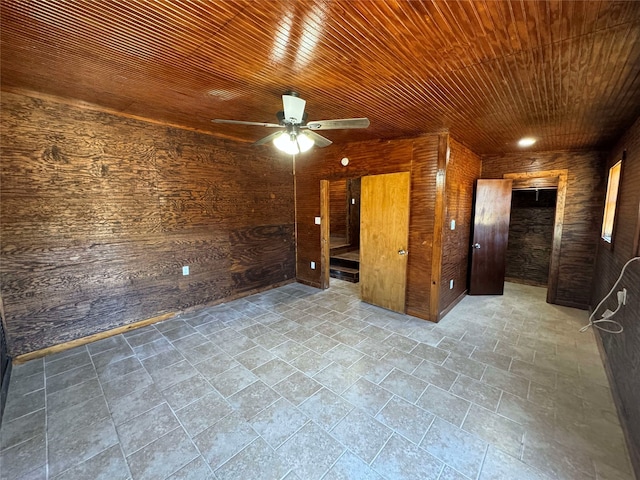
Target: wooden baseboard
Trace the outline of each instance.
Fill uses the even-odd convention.
[[[154,317],[129,324],[102,332],[69,341],[17,356],[13,360],[14,364],[21,364],[31,360],[67,350],[100,340],[132,330],[140,328],[174,317],[177,313],[171,312]]]
[[[640,478],[640,454],[634,454],[634,452],[640,452],[640,445],[634,445],[633,439],[627,425],[624,415],[624,411],[621,399],[618,393],[614,377],[608,361],[608,357],[599,332],[597,329],[594,333],[601,360],[603,363],[612,395],[620,424],[622,429],[630,456],[631,466],[634,470],[636,480]],[[593,310],[589,309],[590,314]]]
[[[294,279],[290,279],[265,287],[257,288],[205,304],[192,307],[179,312],[171,312],[101,332],[91,335],[48,347],[24,354],[18,355],[13,359],[13,364],[19,364],[51,354],[57,353],[129,331],[140,328],[172,318],[181,313],[189,312],[198,310],[219,304],[229,302],[244,297],[283,286],[296,281]]]
[[[305,285],[316,288],[321,289],[321,284],[317,282],[313,282],[298,278],[299,279],[296,279],[297,282],[302,284]]]
[[[467,294],[467,290],[465,289],[452,303],[445,308],[439,313],[437,321],[439,321],[449,313]]]

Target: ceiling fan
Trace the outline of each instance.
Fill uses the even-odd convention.
[[[324,120],[307,122],[307,115],[305,111],[306,101],[300,98],[296,92],[289,92],[282,95],[283,105],[283,110],[276,113],[279,123],[267,123],[220,119],[213,119],[212,122],[219,123],[260,126],[270,128],[279,128],[280,130],[257,141],[253,145],[261,145],[272,141],[278,149],[289,154],[296,154],[307,151],[314,145],[325,147],[330,145],[332,141],[317,133],[316,130],[348,129],[367,128],[370,124],[369,118],[357,118]]]

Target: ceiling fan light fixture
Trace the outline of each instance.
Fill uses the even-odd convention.
[[[285,153],[293,155],[307,151],[312,148],[314,144],[314,140],[304,133],[299,134],[291,133],[284,131],[273,140],[274,146]]]
[[[309,150],[313,147],[315,143],[313,139],[305,133],[302,133],[297,135],[297,141],[301,153]]]
[[[531,137],[524,137],[518,141],[518,145],[521,147],[529,147],[536,143],[536,139]]]
[[[298,154],[299,150],[296,142],[291,140],[291,135],[287,132],[283,132],[275,138],[274,137],[273,143],[276,148],[283,152],[291,155]]]

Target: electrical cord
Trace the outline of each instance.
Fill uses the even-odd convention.
[[[586,332],[591,327],[596,328],[607,333],[616,334],[622,333],[624,329],[621,323],[611,319],[620,309],[622,305],[622,301],[618,301],[618,307],[611,313],[609,315],[598,320],[593,320],[598,310],[616,289],[623,276],[625,271],[629,264],[636,260],[640,260],[640,257],[633,257],[629,260],[628,260],[622,268],[618,278],[609,292],[600,302],[589,317],[589,323],[581,328],[579,332]],[[612,324],[616,327],[615,331],[613,328],[608,328],[599,324]]]

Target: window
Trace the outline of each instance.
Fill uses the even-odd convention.
[[[620,182],[622,165],[622,159],[609,169],[604,215],[601,236],[602,239],[609,244],[612,244],[617,200]]]

